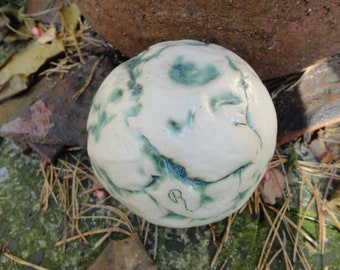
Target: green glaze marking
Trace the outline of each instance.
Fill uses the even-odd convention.
[[[219,109],[218,108],[219,106],[226,105],[238,105],[242,103],[243,103],[242,99],[234,94],[232,93],[224,93],[218,96],[210,98],[210,105],[213,110]]]
[[[249,191],[252,187],[252,184],[249,188],[242,192],[238,191],[238,195],[233,199],[233,203],[227,210],[226,208],[226,212],[232,209],[236,209],[246,197],[249,197],[246,195],[249,195]],[[239,180],[239,185],[241,184],[242,180],[242,172],[246,170],[252,163],[248,163],[237,170],[233,173],[236,174],[238,176]]]
[[[157,57],[160,53],[166,49],[167,47],[164,48],[161,48],[160,50],[149,56],[145,56],[146,54],[149,50],[146,51],[133,58],[132,58],[126,62],[125,61],[125,66],[130,78],[130,79],[127,83],[127,87],[130,91],[131,95],[131,98],[134,99],[138,100],[141,95],[143,92],[143,87],[142,85],[137,83],[137,78],[142,75],[141,64],[149,61],[153,58]]]
[[[182,166],[176,163],[171,159],[159,154],[158,150],[155,148],[145,136],[141,135],[140,138],[144,145],[143,150],[145,154],[149,156],[154,163],[157,169],[161,175],[170,175],[180,181],[186,185],[190,186],[194,189],[202,190],[208,183],[202,179],[196,178],[191,178],[187,176],[186,169]]]
[[[186,41],[185,45],[200,46],[207,46],[207,44],[203,42],[199,41],[191,40],[190,41]]]
[[[178,133],[182,132],[183,128],[183,125],[182,124],[177,122],[174,120],[170,119],[167,124],[168,128],[174,133]]]
[[[154,52],[154,53],[148,56],[146,55],[149,53],[150,49],[147,50],[139,54],[137,57],[140,57],[141,61],[141,62],[145,62],[149,61],[154,58],[158,57],[163,51],[173,46],[174,45],[169,44],[168,46],[164,46],[159,49],[159,50]],[[186,42],[185,45],[200,46],[205,46],[207,45],[203,42],[197,41],[189,41],[191,42]]]
[[[233,200],[233,206],[231,207],[235,208],[240,205],[240,202],[245,200],[245,198],[248,198],[249,192],[249,190],[253,187],[250,187],[244,191],[239,193],[237,197]]]
[[[177,134],[181,133],[184,129],[186,127],[192,127],[194,122],[195,114],[195,110],[193,107],[187,114],[186,120],[181,122],[176,121],[172,119],[169,119],[167,125],[168,129],[175,134]]]
[[[155,165],[157,169],[161,175],[170,175],[177,179],[187,186],[191,186],[194,189],[202,191],[209,186],[209,182],[205,181],[204,179],[198,178],[192,178],[187,175],[186,169],[182,166],[178,164],[171,159],[160,154],[159,154],[158,150],[154,147],[146,137],[140,134],[140,138],[143,143],[143,152],[153,160]],[[248,162],[239,168],[225,176],[213,182],[214,183],[221,181],[225,181],[229,177],[236,174],[240,178],[243,170],[250,166],[254,163]]]
[[[214,182],[217,182],[225,180],[229,177],[231,176],[235,176],[235,175],[240,178],[243,170],[245,170],[245,169],[253,164],[253,162],[249,162],[245,164],[240,167],[234,171],[230,173],[225,176],[224,176],[216,181]]]
[[[124,90],[120,88],[116,89],[114,89],[110,95],[109,94],[108,101],[111,103],[115,103],[121,100],[123,95]]]
[[[96,142],[98,142],[101,128],[111,122],[116,116],[115,114],[108,116],[105,109],[102,108],[102,106],[93,106],[93,111],[90,113],[94,113],[97,112],[97,120],[96,124],[92,125],[91,124],[88,128],[88,131],[94,138]]]
[[[166,218],[167,218],[179,220],[183,220],[187,219],[187,217],[180,215],[177,214],[173,212],[169,212],[168,214],[163,217]]]
[[[150,188],[148,187],[154,186],[158,183],[160,182],[158,181],[161,177],[157,175],[152,175],[151,178],[152,179],[150,183],[144,187],[146,188],[144,189]]]
[[[131,85],[129,89],[131,94],[131,99],[135,100],[136,99],[137,101],[142,93],[143,87],[141,84],[134,83],[136,84],[131,84]]]
[[[130,196],[133,194],[144,193],[144,189],[139,190],[135,191],[127,189],[125,189],[114,184],[115,183],[111,180],[106,171],[95,163],[93,162],[91,162],[93,168],[96,174],[99,178],[104,180],[104,183],[108,185],[109,188],[106,187],[107,189],[112,191],[117,197],[123,197]],[[148,186],[151,184],[147,184]]]
[[[194,120],[195,116],[195,108],[193,108],[188,112],[186,120],[186,125],[190,127],[194,126],[193,125]]]
[[[140,112],[142,108],[143,107],[141,103],[138,103],[128,109],[124,111],[124,115],[127,117],[132,117],[137,116]]]
[[[249,92],[249,86],[247,82],[246,81],[246,77],[243,73],[236,65],[227,55],[226,57],[227,59],[230,67],[234,70],[238,72],[239,72],[240,76],[240,82],[239,82],[243,89],[246,99],[247,101],[249,97],[248,90]],[[261,148],[262,146],[262,139],[259,134],[255,128],[250,116],[248,103],[247,103],[245,115],[246,119],[248,125],[251,129],[256,135],[259,139]]]
[[[143,63],[147,62],[156,57],[160,55],[162,51],[163,51],[168,47],[164,47],[159,50],[151,55],[147,56],[144,56],[150,51],[148,50],[143,52],[137,56],[125,62],[126,69],[129,75],[130,79],[127,84],[128,89],[132,91],[132,96],[138,96],[142,94],[143,86],[137,83],[137,79],[142,73],[142,71],[140,67],[142,63]]]
[[[141,61],[140,57],[136,56],[137,57],[132,58],[123,64],[124,65],[125,65],[129,75],[130,79],[128,87],[135,83],[138,76],[141,76],[135,70],[135,68],[139,65]]]
[[[171,79],[176,83],[185,85],[190,86],[202,86],[217,78],[219,75],[218,69],[212,64],[207,64],[202,68],[197,65],[197,63],[190,61],[185,61],[183,56],[178,56],[172,65],[170,69],[168,74]]]
[[[211,197],[206,195],[205,192],[202,192],[200,200],[200,206],[201,206],[205,205],[214,201],[215,200]]]
[[[138,56],[141,57],[142,61],[142,62],[146,62],[149,61],[154,58],[159,56],[163,51],[169,47],[170,46],[164,46],[164,47],[160,49],[154,53],[148,56],[144,56],[150,51],[148,50],[143,52]]]
[[[137,84],[137,78],[141,75],[140,72],[137,67],[141,62],[141,60],[139,56],[137,56],[129,60],[125,63],[126,69],[129,75],[130,79],[127,83],[127,88],[128,88],[132,98],[138,100],[139,97],[142,93],[143,87],[139,84]]]

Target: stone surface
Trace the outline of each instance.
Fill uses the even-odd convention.
[[[278,132],[277,145],[281,145],[287,143],[296,139],[304,134],[333,124],[340,123],[340,52],[332,57],[323,61],[309,68],[303,73],[297,82],[290,87],[284,87],[285,83],[283,78],[281,81],[281,87],[276,86],[276,90],[272,92],[272,96],[276,110],[278,119]],[[268,81],[269,88],[271,88]]]
[[[271,78],[299,71],[323,57],[329,56],[339,50],[340,44],[339,26],[340,8],[337,1],[324,0],[318,1],[274,1],[270,0],[250,1],[208,1],[202,0],[180,1],[149,1],[139,0],[129,1],[107,0],[100,1],[94,0],[78,0],[77,2],[86,18],[102,36],[129,57],[134,56],[146,49],[151,45],[161,41],[182,39],[187,38],[218,44],[235,52],[248,62],[263,79]]]
[[[37,152],[46,160],[51,161],[60,150],[66,146],[86,146],[87,135],[86,128],[86,122],[94,94],[101,83],[114,66],[110,58],[107,56],[100,62],[89,85],[83,95],[76,100],[71,97],[84,85],[91,72],[91,68],[100,57],[92,55],[86,58],[86,65],[70,70],[62,79],[57,75],[50,77],[44,77],[31,88],[29,94],[13,98],[1,104],[0,113],[0,136],[7,137],[26,143]]]

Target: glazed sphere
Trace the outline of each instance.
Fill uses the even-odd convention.
[[[276,142],[277,124],[275,109],[268,92],[255,72],[247,63],[234,53],[220,46],[191,40],[180,40],[159,43],[115,68],[103,82],[94,98],[87,124],[88,134],[88,151],[93,168],[99,180],[112,196],[149,222],[159,225],[178,228],[204,225],[218,221],[233,213],[243,206],[252,194],[262,177],[273,154]]]

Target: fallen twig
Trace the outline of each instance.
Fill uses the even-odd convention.
[[[90,74],[85,83],[73,96],[73,100],[77,100],[85,91],[90,84],[94,75],[96,69],[99,63],[100,63],[103,58],[103,56],[95,62],[91,70]]]

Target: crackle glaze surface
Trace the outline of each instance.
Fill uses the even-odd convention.
[[[104,186],[113,196],[145,219],[155,224],[172,227],[186,227],[197,226],[219,221],[242,207],[251,195],[262,177],[275,148],[277,124],[275,111],[269,94],[256,74],[249,65],[234,53],[222,47],[191,40],[179,40],[159,43],[114,69],[104,81],[94,99],[88,121],[88,151],[95,173]]]

